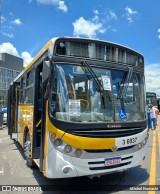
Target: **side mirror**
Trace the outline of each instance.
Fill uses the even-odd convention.
[[[45,61],[43,62],[43,66],[42,79],[42,83],[43,83],[48,79],[51,72],[51,62],[49,61]]]

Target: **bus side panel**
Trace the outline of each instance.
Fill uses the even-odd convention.
[[[20,105],[18,109],[18,140],[21,145],[22,145],[22,147],[24,146],[25,130],[29,130],[31,141],[32,142],[33,125],[33,105]]]

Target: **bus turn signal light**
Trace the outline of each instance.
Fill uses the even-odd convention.
[[[56,134],[54,133],[52,133],[51,136],[52,139],[55,139],[56,138]]]

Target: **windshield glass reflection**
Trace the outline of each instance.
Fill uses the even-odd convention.
[[[144,83],[143,76],[138,75],[140,74],[132,73],[129,83],[123,82],[129,73],[126,71],[109,70],[100,68],[92,68],[96,75],[96,79],[98,79],[103,87],[103,93],[98,89],[94,81],[93,76],[89,72],[85,72],[82,66],[75,66],[63,64],[57,64],[55,70],[56,68],[56,75],[52,84],[51,90],[50,105],[50,109],[51,113],[56,119],[71,122],[115,122],[139,120],[143,120],[145,116],[144,108],[145,106],[143,97],[144,97],[143,85]],[[120,91],[124,89],[125,88],[125,94],[123,98],[125,112],[127,116],[123,118],[119,115],[122,108],[121,101],[118,96]],[[125,84],[128,84],[127,88],[126,88]]]

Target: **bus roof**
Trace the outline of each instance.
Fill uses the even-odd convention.
[[[91,40],[96,42],[110,44],[115,46],[124,47],[122,48],[127,49],[142,56],[143,58],[143,55],[136,51],[130,48],[123,45],[117,44],[118,43],[109,42],[104,40],[94,39],[87,38],[75,37],[57,37],[50,39],[43,47],[33,59],[22,71],[16,78],[14,81],[17,81],[23,74],[25,72],[30,68],[31,68],[33,64],[37,61],[39,57],[43,55],[44,52],[45,54],[45,50],[46,51],[52,46],[53,46],[56,41],[56,40],[61,39],[71,40],[73,39],[78,40],[82,40],[87,41]]]

